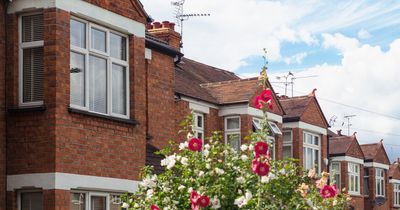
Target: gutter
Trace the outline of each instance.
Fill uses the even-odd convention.
[[[146,38],[145,41],[145,47],[152,49],[170,56],[173,57],[174,57],[178,56],[179,58],[178,60],[180,61],[180,58],[184,56],[183,55],[182,53],[174,48],[170,47],[170,46],[153,40]]]

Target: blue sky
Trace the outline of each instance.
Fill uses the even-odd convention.
[[[185,56],[201,62],[235,72],[243,77],[257,76],[262,64],[263,47],[267,49],[268,53],[270,80],[274,82],[277,76],[285,75],[289,70],[297,77],[314,75],[318,77],[296,80],[294,85],[295,95],[308,94],[312,89],[317,88],[317,96],[327,119],[337,119],[331,130],[346,129],[346,124],[342,125],[345,115],[353,114],[358,115],[351,120],[352,126],[351,133],[357,130],[357,137],[360,143],[372,143],[383,139],[390,157],[392,161],[400,155],[400,93],[399,89],[400,69],[400,1],[322,1],[316,0],[294,1],[259,0],[186,0],[184,8],[185,13],[210,13],[211,17],[195,17],[184,22],[183,51]],[[173,8],[170,1],[160,0],[142,0],[146,10],[157,21],[169,20],[174,21]],[[279,93],[285,93],[281,83],[274,83],[274,90]]]

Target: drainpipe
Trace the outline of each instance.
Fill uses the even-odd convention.
[[[7,73],[7,68],[6,62],[8,59],[8,54],[6,53],[7,49],[8,40],[7,35],[7,15],[8,7],[12,0],[6,1],[8,0],[6,0],[1,3],[4,3],[4,50],[5,58],[3,66],[4,68],[4,118],[5,123],[4,134],[4,141],[5,139],[4,146],[4,151],[5,149],[4,157],[5,175],[4,173],[6,185],[7,185],[7,143],[8,131],[7,133],[8,128],[7,117],[8,119],[7,106],[7,77],[6,79]],[[5,187],[4,191],[5,193],[7,190],[7,188]],[[7,198],[7,194],[5,198],[6,200]]]

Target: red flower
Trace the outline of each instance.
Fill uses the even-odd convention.
[[[198,201],[199,201],[199,205],[202,207],[207,207],[210,203],[210,199],[206,196],[201,196]]]
[[[262,98],[262,97],[258,95],[257,97],[256,95],[254,102],[254,106],[258,109],[263,109],[265,102]]]
[[[190,197],[191,203],[194,204],[198,204],[198,200],[200,199],[200,195],[195,191],[192,191]]]
[[[150,210],[160,210],[158,206],[153,204],[152,206],[151,204]]]
[[[269,174],[269,172],[270,166],[266,163],[260,162],[256,159],[254,159],[252,163],[252,171],[258,175],[261,176],[265,176]]]
[[[189,140],[188,147],[191,151],[196,151],[198,152],[202,150],[202,140],[198,138],[193,138]]]
[[[268,144],[266,142],[260,141],[256,143],[254,147],[254,150],[256,154],[256,156],[262,155],[266,155],[268,151]]]
[[[337,192],[337,191],[335,186],[325,185],[322,189],[321,187],[320,193],[321,197],[326,198],[331,198],[336,196]]]
[[[266,102],[270,101],[271,99],[272,101],[272,91],[269,89],[265,89],[267,90],[263,90],[260,95],[262,99]]]

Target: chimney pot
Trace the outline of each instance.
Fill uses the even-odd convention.
[[[311,97],[315,97],[316,96],[315,93],[317,90],[315,87],[312,92],[307,96]]]
[[[162,24],[159,22],[154,22],[153,25],[154,26],[153,29],[157,29],[162,27]]]
[[[168,21],[163,21],[162,24],[162,28],[170,28],[170,22]]]
[[[340,130],[337,130],[337,134],[340,136],[342,136],[341,130],[342,132],[341,128]]]
[[[175,23],[170,23],[169,26],[170,29],[175,30]]]
[[[153,29],[153,25],[150,23],[149,22],[146,26],[147,30],[149,30]]]

